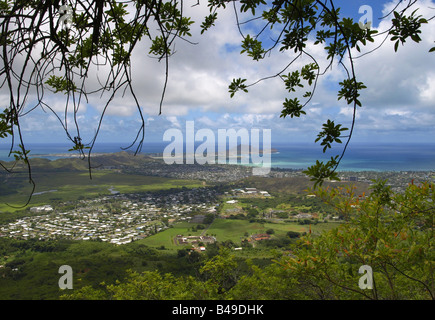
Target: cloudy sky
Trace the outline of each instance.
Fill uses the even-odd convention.
[[[193,16],[192,41],[198,43],[194,45],[179,40],[175,46],[176,53],[170,58],[169,81],[161,116],[159,113],[159,103],[164,81],[165,64],[148,57],[147,43],[142,43],[137,47],[132,59],[132,71],[134,87],[146,121],[146,141],[162,142],[165,129],[176,128],[184,129],[187,120],[195,120],[195,129],[206,128],[213,130],[235,128],[258,128],[271,129],[273,143],[309,142],[313,143],[325,120],[331,119],[349,126],[352,118],[352,108],[342,101],[337,100],[337,83],[345,78],[344,70],[337,65],[320,79],[315,96],[305,108],[307,115],[300,118],[280,118],[283,100],[291,97],[279,77],[261,82],[250,88],[248,94],[240,92],[231,99],[227,88],[233,78],[247,78],[249,83],[280,72],[294,57],[289,53],[283,53],[276,50],[259,63],[240,53],[241,37],[238,31],[233,10],[220,11],[216,26],[201,36],[199,27],[208,12],[206,1],[201,1],[201,6],[186,6],[184,14]],[[361,99],[363,106],[358,112],[353,142],[435,142],[435,53],[428,53],[435,40],[435,20],[423,27],[422,40],[420,44],[409,42],[395,54],[392,41],[387,41],[375,52],[354,61],[358,80],[364,82],[368,88],[362,92]],[[98,142],[131,143],[140,127],[140,119],[132,96],[127,94],[115,98],[107,111]],[[66,136],[56,118],[51,114],[37,109],[22,119],[24,139],[29,142],[67,142]],[[334,3],[342,8],[342,14],[352,17],[357,21],[364,15],[358,9],[363,5],[369,5],[373,10],[373,26],[380,31],[387,29],[391,24],[390,18],[382,20],[378,19],[393,9],[397,1],[372,0],[341,0]],[[78,119],[85,142],[91,140],[104,104],[98,95],[81,107]],[[307,51],[316,57],[323,70],[326,66],[326,53],[310,39]],[[426,17],[435,15],[435,2],[427,0],[418,1],[419,13]],[[58,94],[46,98],[63,117],[61,112],[64,108],[63,96]],[[298,69],[310,60],[306,57],[294,63],[288,72]],[[378,37],[376,43],[364,50],[369,50],[378,46],[384,38]],[[251,29],[243,29],[247,35]]]

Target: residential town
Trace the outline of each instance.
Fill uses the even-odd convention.
[[[213,164],[182,164],[162,165],[163,161],[157,158],[155,159],[148,159],[143,165],[132,167],[103,167],[100,169],[122,169],[122,173],[130,173],[151,176],[169,177],[173,178],[182,179],[200,180],[218,182],[230,182],[235,181],[252,176],[252,169],[253,167],[245,165]],[[284,170],[271,168],[271,171],[265,176],[280,178],[284,177],[305,176],[301,170],[285,169]]]
[[[161,159],[157,156],[148,160],[143,165],[132,167],[110,167],[110,169],[120,169],[124,173],[136,173],[153,176],[170,177],[180,179],[192,179],[219,182],[230,182],[235,181],[252,176],[252,166],[237,165],[203,164],[205,165],[194,164],[188,165],[184,164],[162,165]],[[382,179],[383,180],[388,180],[388,184],[392,187],[393,191],[403,191],[412,180],[416,182],[421,181],[435,181],[435,176],[433,172],[427,171],[339,171],[339,177],[341,181],[357,181],[372,184],[372,180]],[[302,177],[306,177],[302,169],[272,168],[269,173],[264,177],[275,178]]]
[[[189,189],[185,188],[174,190],[163,190],[157,193],[121,194],[111,187],[111,194],[94,199],[74,201],[65,211],[62,206],[57,208],[50,205],[32,207],[28,216],[0,226],[0,237],[10,237],[20,239],[53,239],[96,240],[120,245],[144,238],[166,229],[172,224],[179,221],[189,221],[196,222],[197,218],[209,213],[215,213],[219,205],[218,195],[223,195],[232,199],[227,199],[226,203],[237,203],[237,198],[254,197],[267,198],[271,196],[267,191],[249,187],[234,189],[230,192],[214,187],[206,187]],[[388,183],[394,191],[404,190],[408,184],[435,179],[431,172],[340,172],[340,181],[355,181],[373,184],[372,179],[388,179]],[[200,176],[192,177],[192,172],[187,172],[179,166],[171,168],[167,173],[177,177],[200,178],[212,179],[215,175],[222,176],[220,166],[213,166],[214,171],[199,170],[195,173]],[[240,166],[225,166],[226,180],[238,177],[251,168]],[[303,175],[302,171],[277,169],[271,171],[268,176],[277,177],[285,177]],[[159,176],[166,175],[162,166],[158,166],[149,172]],[[299,213],[294,219],[309,219],[313,216],[308,213]],[[227,209],[227,211],[237,211],[237,209]]]
[[[194,200],[206,196],[212,201],[217,194],[215,190],[202,188],[194,189],[173,193],[169,196],[162,196],[150,194],[134,194],[126,195],[116,194],[91,200],[79,200],[75,209],[63,212],[56,210],[51,206],[47,205],[30,208],[31,212],[40,214],[22,218],[8,224],[0,226],[0,237],[4,236],[23,239],[35,238],[40,240],[60,238],[78,240],[94,240],[108,242],[116,244],[125,244],[151,235],[166,229],[173,223],[179,221],[190,221],[193,213],[199,212],[206,213],[212,213],[216,211],[214,202],[201,202]],[[200,192],[202,197],[197,196]]]
[[[435,182],[435,174],[430,171],[402,171],[398,172],[392,171],[372,171],[350,172],[342,171],[338,174],[341,181],[361,182],[368,183],[369,185],[373,184],[373,180],[387,180],[387,185],[391,187],[392,191],[397,192],[403,192],[410,183],[414,183],[416,184],[425,181],[430,181]]]

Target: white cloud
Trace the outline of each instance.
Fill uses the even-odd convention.
[[[343,107],[340,107],[339,115],[343,115],[348,118],[349,118],[353,117],[354,111],[354,110],[353,106],[347,106]],[[355,116],[356,118],[357,119],[361,117],[361,114],[357,108]]]
[[[369,108],[389,108],[393,106],[397,108],[407,108],[412,104],[414,108],[425,108],[428,103],[435,105],[435,96],[428,92],[433,84],[434,76],[431,66],[435,65],[435,54],[427,52],[433,45],[435,37],[435,23],[430,23],[422,26],[422,41],[418,44],[408,39],[404,46],[399,45],[398,52],[394,52],[394,42],[387,40],[379,49],[372,53],[356,60],[356,70],[359,81],[364,82],[368,88],[362,91],[361,101]],[[421,0],[418,13],[428,18],[433,15],[433,10],[429,8],[435,5],[432,1],[425,1]],[[391,27],[391,19],[381,21],[378,29],[379,33]],[[395,6],[396,1],[385,4],[384,14],[390,12]],[[375,44],[368,46],[367,50],[375,48],[384,40],[384,36],[376,38]]]
[[[216,122],[208,117],[207,116],[203,116],[199,118],[198,117],[197,121],[203,124],[208,127],[214,127],[216,124]]]
[[[183,128],[184,117],[194,116],[197,123],[212,128],[261,126],[273,128],[274,132],[316,134],[327,119],[350,121],[354,109],[342,100],[337,101],[337,83],[347,77],[343,69],[336,65],[319,79],[313,100],[305,108],[307,115],[300,118],[279,118],[284,99],[290,96],[279,78],[269,79],[249,88],[249,93],[240,92],[231,99],[227,88],[233,78],[248,78],[247,83],[252,83],[260,79],[280,72],[294,57],[291,53],[274,52],[262,61],[256,62],[240,53],[241,36],[238,32],[233,9],[219,11],[217,24],[201,36],[199,25],[209,12],[206,1],[199,6],[191,7],[187,4],[184,13],[196,22],[192,31],[193,36],[191,40],[199,44],[193,45],[178,39],[175,46],[176,53],[169,59],[169,80],[162,111],[162,116],[158,118],[160,101],[165,79],[165,63],[148,57],[148,42],[144,41],[138,45],[132,56],[132,70],[133,86],[147,125],[152,130],[163,123],[178,128]],[[358,126],[371,130],[410,130],[414,128],[433,127],[435,115],[435,74],[432,70],[435,63],[435,54],[427,52],[435,43],[435,24],[432,20],[429,25],[423,26],[422,43],[416,44],[410,40],[395,54],[393,42],[387,41],[376,51],[354,61],[358,80],[364,82],[368,88],[362,91],[360,99],[364,106],[357,111]],[[107,110],[107,130],[115,129],[122,123],[115,121],[118,117],[125,119],[124,126],[139,113],[131,92],[127,90],[119,92]],[[80,108],[80,115],[93,115],[81,121],[91,132],[97,123],[92,121],[95,111],[101,113],[111,93],[107,91],[102,99],[98,94],[90,96],[89,105],[83,102]],[[326,53],[320,46],[314,46],[313,41],[308,41],[307,51],[315,57],[323,70],[327,66]],[[418,13],[427,16],[433,16],[434,1],[420,0]],[[66,102],[57,95],[48,99],[56,112],[63,113]],[[306,55],[286,71],[291,72],[312,61]],[[88,91],[98,86],[97,73],[90,72]],[[98,76],[100,81],[105,78],[108,68],[100,65]],[[395,5],[396,1],[386,3],[383,14],[388,13]],[[379,30],[384,30],[392,24],[387,20],[380,23]],[[367,46],[368,50],[377,46],[384,38],[378,36],[376,44]],[[305,89],[296,95],[303,101]],[[32,127],[35,131],[38,127],[36,121]]]
[[[179,128],[181,128],[180,122],[178,121],[177,117],[173,116],[167,116],[166,118],[172,125],[173,126]]]
[[[431,73],[433,74],[428,74],[426,78],[426,82],[419,87],[419,96],[421,101],[425,103],[431,103],[433,107],[435,100],[435,74]]]
[[[275,116],[272,114],[256,114],[250,113],[252,114],[243,114],[239,116],[235,116],[234,119],[236,123],[236,124],[242,127],[252,127],[260,124],[263,123],[268,120],[270,120]]]

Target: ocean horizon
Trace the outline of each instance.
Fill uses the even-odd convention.
[[[386,143],[375,144],[351,142],[348,147],[337,171],[435,171],[435,144],[423,143],[390,144]],[[290,144],[278,143],[273,143],[271,148],[277,150],[271,154],[271,167],[286,169],[305,169],[314,164],[316,160],[327,161],[332,156],[341,154],[344,145],[337,145],[325,153],[322,152],[322,148],[319,144],[309,143]],[[58,143],[36,144],[29,143],[25,146],[30,152],[29,157],[39,157],[54,160],[78,155],[76,151],[70,152],[71,145]],[[129,144],[115,143],[96,143],[92,153],[111,153],[120,152]],[[151,142],[143,144],[140,154],[162,153],[169,142]],[[10,145],[2,143],[0,147],[0,161],[14,161],[13,154],[9,158]],[[125,151],[136,152],[135,146]]]

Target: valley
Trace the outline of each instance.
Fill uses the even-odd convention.
[[[247,272],[246,258],[256,266],[264,267],[283,256],[291,255],[298,240],[304,235],[320,236],[323,232],[337,228],[344,220],[333,207],[324,203],[308,191],[312,184],[299,170],[273,170],[265,177],[251,176],[249,167],[233,165],[214,165],[210,171],[202,165],[200,170],[184,169],[187,165],[167,165],[155,158],[141,155],[136,156],[123,152],[116,154],[96,156],[94,160],[96,168],[90,172],[86,161],[76,158],[54,160],[32,159],[32,175],[36,185],[35,192],[31,196],[24,165],[16,164],[13,174],[1,172],[2,189],[0,195],[0,299],[58,299],[62,293],[57,285],[59,265],[70,265],[74,271],[74,288],[96,287],[102,282],[109,284],[127,276],[127,271],[171,273],[176,276],[198,276],[201,267],[225,248],[232,251],[242,275]],[[370,182],[347,179],[342,182],[325,182],[326,187],[353,185],[357,194],[370,193]],[[28,205],[23,207],[30,195],[31,199]]]

